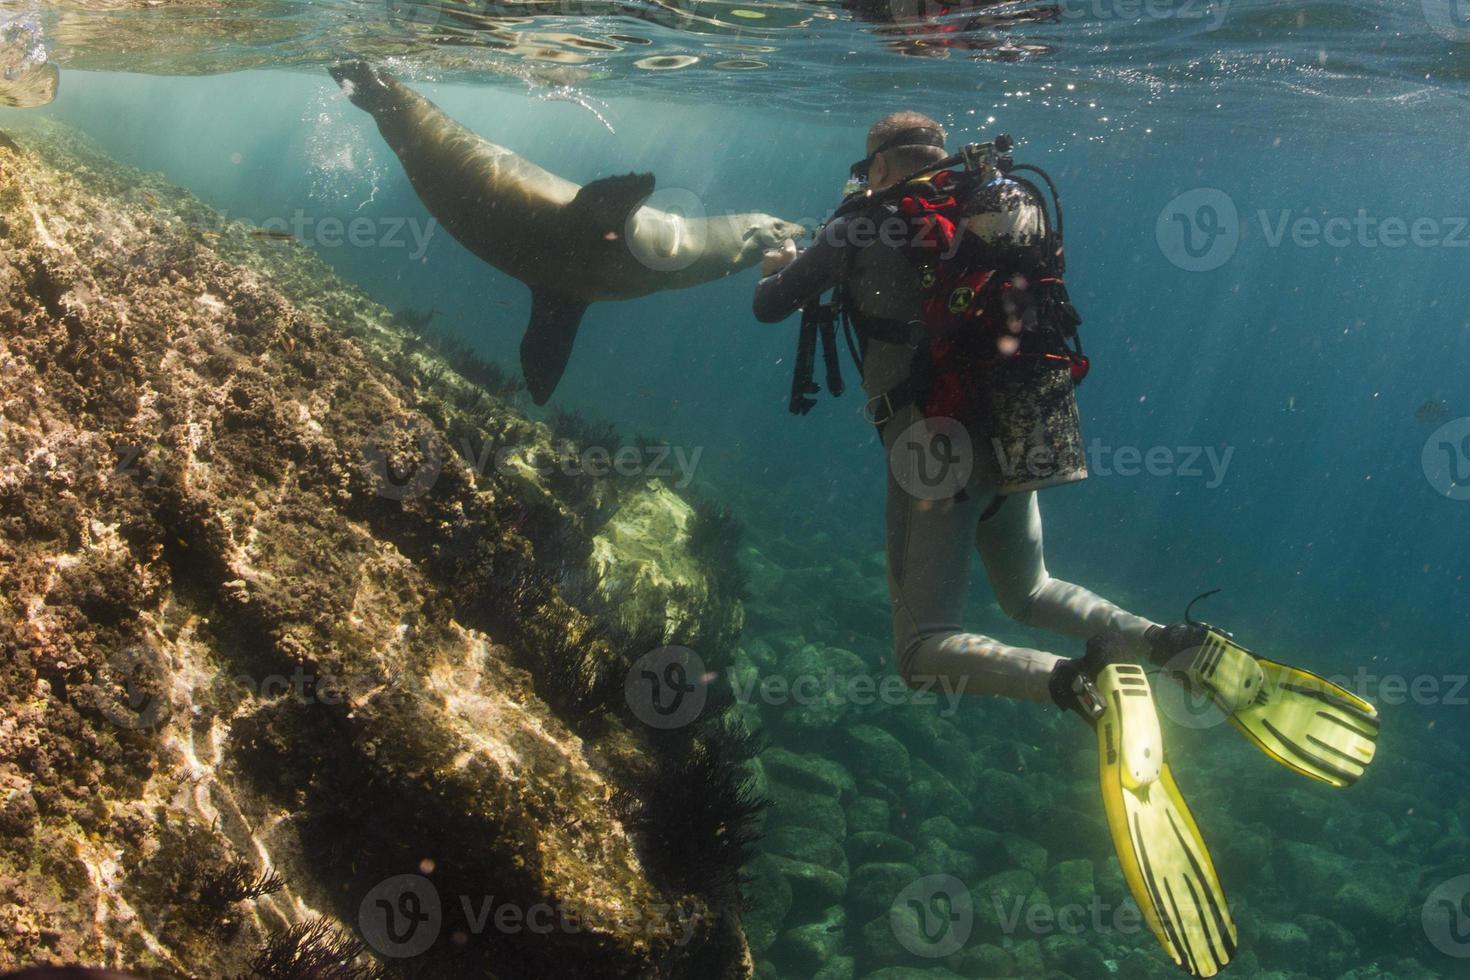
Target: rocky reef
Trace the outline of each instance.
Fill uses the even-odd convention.
[[[1104,820],[1093,735],[1077,719],[1050,708],[999,699],[955,698],[941,686],[911,691],[898,682],[886,644],[884,561],[874,539],[793,528],[800,502],[733,497],[747,529],[739,555],[748,588],[747,620],[734,661],[740,710],[771,745],[756,762],[762,792],[773,800],[746,889],[752,908],[743,920],[761,980],[948,980],[992,978],[1167,980],[1182,975],[1157,948],[1124,884]],[[1205,722],[1178,709],[1165,717],[1165,734],[1174,767],[1214,854],[1240,929],[1242,953],[1223,976],[1277,980],[1422,980],[1463,974],[1466,938],[1461,901],[1470,882],[1470,781],[1435,755],[1423,755],[1406,733],[1384,745],[1369,777],[1343,792],[1311,783],[1266,760],[1217,716]],[[1020,639],[1029,635],[992,603],[972,609],[966,622],[991,635]],[[1421,720],[1389,701],[1383,709],[1404,734]],[[1035,643],[1070,654],[1068,641],[1033,633]],[[1107,582],[1108,594],[1130,601],[1123,583]]]
[[[740,926],[739,866],[758,804],[745,780],[748,739],[711,698],[701,714],[674,728],[642,724],[627,693],[631,665],[658,647],[689,646],[712,673],[729,662],[742,621],[731,533],[664,482],[556,465],[580,448],[524,414],[506,385],[468,378],[299,244],[226,224],[186,192],[112,162],[71,131],[41,122],[0,145],[0,968],[78,961],[155,977],[745,977],[753,966]]]

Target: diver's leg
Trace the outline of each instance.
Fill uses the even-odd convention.
[[[977,525],[976,543],[1000,607],[1010,616],[1023,624],[1085,640],[1110,630],[1122,635],[1132,656],[1146,656],[1151,649],[1145,637],[1153,622],[1134,615],[1082,587],[1050,577],[1045,566],[1042,519],[1035,491],[1008,497],[997,512]]]
[[[1050,703],[1048,684],[1053,666],[1060,658],[1042,651],[1008,646],[988,637],[961,631],[970,563],[970,535],[989,495],[972,487],[964,500],[927,501],[912,496],[896,482],[890,469],[887,493],[887,551],[892,617],[899,670],[906,681],[914,686],[932,683],[937,691],[973,695],[997,695]],[[920,416],[912,409],[902,412],[885,429],[885,451],[890,452],[898,435]]]

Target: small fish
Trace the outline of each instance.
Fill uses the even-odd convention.
[[[1449,405],[1442,399],[1431,399],[1425,401],[1416,412],[1416,419],[1423,423],[1433,424],[1444,420],[1449,414]]]
[[[251,237],[262,240],[279,241],[295,241],[295,236],[287,231],[268,229],[254,229],[250,231]]]
[[[159,206],[159,200],[154,194],[146,190],[145,190],[140,193],[146,203],[153,207]]]

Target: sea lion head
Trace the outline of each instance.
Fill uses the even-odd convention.
[[[808,230],[802,224],[789,221],[765,214],[746,215],[749,223],[744,235],[747,246],[763,252],[780,248],[785,242],[805,238]]]

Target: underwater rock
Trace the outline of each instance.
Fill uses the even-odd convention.
[[[911,842],[888,833],[879,831],[861,831],[850,834],[845,842],[846,853],[849,861],[854,865],[877,863],[911,862],[916,850],[915,845]]]
[[[846,836],[846,818],[841,806],[835,799],[773,781],[770,785],[771,807],[767,818],[769,827],[773,829],[784,826],[791,826],[811,828],[840,839]]]
[[[750,905],[743,918],[743,927],[753,952],[763,956],[777,940],[782,924],[791,910],[793,899],[791,885],[775,860],[762,853],[748,863],[744,869],[745,881],[743,891]]]
[[[1302,927],[1292,922],[1264,922],[1258,940],[1258,952],[1270,965],[1306,970],[1313,964],[1314,954],[1310,938]]]
[[[842,750],[848,766],[858,778],[872,780],[890,788],[901,789],[911,778],[911,761],[908,751],[901,742],[885,730],[873,725],[862,724],[851,726],[845,730]]]
[[[856,711],[853,694],[862,691],[856,685],[870,675],[862,660],[850,652],[836,647],[808,644],[786,658],[781,674],[789,686],[790,698],[779,710],[779,723],[799,739],[803,733],[819,734],[828,732],[837,727]]]
[[[1060,907],[1072,905],[1086,907],[1093,901],[1096,891],[1093,861],[1083,859],[1075,859],[1058,863],[1048,870],[1043,879],[1046,892]]]
[[[1357,940],[1351,932],[1337,923],[1318,915],[1304,914],[1297,921],[1308,934],[1317,971],[1333,974],[1349,968],[1359,961]]]
[[[781,937],[777,951],[781,962],[791,968],[797,976],[809,977],[817,974],[823,965],[836,957],[843,945],[846,926],[846,912],[841,906],[835,905],[826,909],[818,920],[789,929]]]
[[[40,119],[16,136],[22,150],[0,150],[0,794],[0,964],[103,961],[149,976],[234,977],[294,943],[315,942],[372,972],[383,960],[431,976],[748,977],[754,967],[740,930],[735,876],[753,808],[741,803],[739,755],[701,726],[655,733],[632,716],[622,685],[634,660],[662,642],[694,646],[713,670],[726,664],[742,619],[738,599],[683,544],[690,506],[659,485],[599,480],[572,489],[542,475],[530,460],[558,452],[549,429],[451,372],[304,247],[256,238],[157,178],[117,165],[71,132]],[[463,441],[508,451],[506,466],[475,467]],[[410,911],[415,954],[406,953],[386,915]],[[675,793],[659,781],[670,771],[685,782]]]
[[[862,980],[964,980],[947,969],[939,967],[886,967],[863,975]]]
[[[887,801],[869,796],[860,796],[847,805],[845,809],[847,826],[852,833],[867,831],[888,831],[891,818],[891,807]]]
[[[1080,978],[1100,978],[1108,976],[1109,972],[1099,951],[1077,935],[1049,935],[1041,942],[1044,961],[1048,968],[1068,976]]]
[[[824,831],[804,827],[784,826],[771,831],[762,841],[762,848],[766,853],[831,869],[844,878],[848,875],[848,862],[842,844]]]
[[[767,854],[768,858],[785,877],[790,884],[795,905],[806,907],[823,907],[841,901],[847,889],[847,877],[845,872],[810,862],[785,857],[775,854]]]
[[[1343,885],[1334,895],[1331,902],[1331,912],[1336,921],[1361,935],[1393,934],[1403,930],[1405,923],[1404,909],[1410,908],[1414,889],[1411,882],[1404,880],[1400,872],[1392,866],[1369,867],[1356,870],[1357,877]]]
[[[1015,959],[1007,950],[993,944],[982,943],[968,946],[947,961],[947,965],[957,974],[963,977],[978,978],[1007,978],[1019,976]]]
[[[977,874],[978,865],[974,858],[963,852],[953,848],[942,840],[930,838],[923,841],[915,854],[908,860],[915,865],[922,874],[927,875],[943,874],[962,879],[971,879]]]
[[[812,980],[853,980],[856,976],[856,960],[850,956],[837,955],[830,958],[812,975]]]
[[[769,748],[761,754],[762,761],[770,777],[801,789],[834,799],[852,795],[855,791],[854,779],[841,764],[819,755],[793,752],[778,748]]]
[[[1273,864],[1277,872],[1276,876],[1286,893],[1299,900],[1316,902],[1319,896],[1334,894],[1349,877],[1352,871],[1350,862],[1325,847],[1292,841],[1280,841],[1266,851],[1250,854],[1254,861]],[[1274,858],[1269,862],[1261,861],[1263,856]]]
[[[976,896],[974,909],[977,924],[983,925],[993,935],[1007,934],[1013,922],[1025,922],[1026,910],[1033,907],[1049,907],[1047,895],[1038,888],[1035,876],[1025,870],[1013,869],[986,878],[971,889]]]
[[[986,771],[978,775],[974,799],[978,811],[985,814],[987,826],[995,828],[1019,828],[1044,827],[1049,817],[1046,798],[1032,780],[1028,780],[1011,773],[996,771]]]
[[[912,763],[912,778],[907,789],[906,797],[910,813],[948,817],[957,824],[969,822],[972,808],[969,799],[952,784],[947,777],[921,760],[914,759]]]
[[[1044,873],[1048,864],[1048,854],[1045,848],[1019,835],[1007,833],[1003,835],[1001,843],[1003,851],[1013,865],[1038,876]]]
[[[850,876],[846,907],[857,921],[866,921],[876,915],[886,912],[899,894],[921,876],[917,868],[911,864],[896,862],[886,862],[858,866]]]

